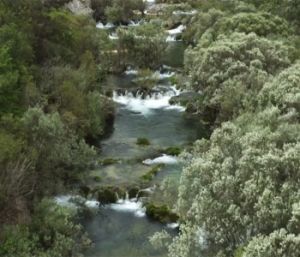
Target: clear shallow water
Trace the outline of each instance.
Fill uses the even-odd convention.
[[[134,164],[121,162],[121,163],[114,164],[103,167],[102,167],[91,172],[91,175],[101,177],[101,184],[104,185],[110,185],[123,186],[136,184],[142,175],[147,173],[151,168],[139,163],[132,163]],[[93,182],[95,183],[91,183],[91,185],[96,185],[100,183]]]
[[[147,151],[152,147],[159,148],[165,148],[169,146],[180,145],[186,144],[194,141],[199,136],[199,130],[196,129],[197,125],[195,120],[191,120],[185,119],[182,113],[177,110],[167,109],[153,109],[148,116],[137,114],[127,109],[121,107],[118,111],[115,122],[114,131],[111,137],[103,142],[102,147],[102,155],[106,157],[113,156],[117,156],[121,158],[132,158],[140,156],[144,156]],[[138,137],[144,137],[148,139],[151,145],[150,147],[143,147],[135,145]]]
[[[163,228],[175,234],[175,230],[169,229],[167,227],[155,222],[152,222],[144,217],[138,217],[131,212],[122,211],[118,211],[108,208],[100,208],[99,213],[95,218],[84,222],[85,228],[89,231],[89,236],[93,239],[94,245],[86,254],[87,256],[100,257],[167,257],[166,253],[155,250],[148,241],[148,238],[158,231],[162,230]]]

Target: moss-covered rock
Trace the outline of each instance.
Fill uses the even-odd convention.
[[[150,145],[150,141],[146,138],[137,138],[136,144],[142,146],[146,146]]]
[[[110,158],[106,158],[108,159],[104,159],[100,161],[100,164],[104,166],[106,166],[118,163],[120,160],[118,159]]]
[[[158,221],[162,223],[170,223],[177,222],[179,217],[178,216],[177,214],[173,212],[165,205],[156,205],[152,203],[148,203],[145,205],[146,209],[146,213],[148,217]]]
[[[177,156],[181,153],[182,149],[180,147],[172,146],[174,147],[169,147],[164,150],[164,153],[169,155],[176,156]]]
[[[136,186],[135,186],[131,188],[129,188],[128,193],[129,198],[133,198],[137,197],[138,194],[140,190],[140,188]]]
[[[89,197],[88,196],[91,192],[91,188],[85,185],[81,186],[79,189],[79,193],[85,198]]]
[[[157,174],[165,165],[163,164],[159,164],[155,166],[140,178],[142,178],[142,180],[147,181],[151,181]]]
[[[107,187],[105,188],[101,188],[98,190],[97,191],[97,199],[101,204],[105,204],[114,203],[118,200],[117,194],[117,190],[115,188],[111,187]]]
[[[137,198],[149,197],[151,194],[152,193],[146,190],[140,190],[137,195]]]

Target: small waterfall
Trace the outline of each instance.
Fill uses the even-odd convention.
[[[156,185],[152,186],[154,187],[144,188],[146,189],[140,189],[137,194],[136,197],[138,199],[142,197],[140,196],[142,193],[146,193],[150,195],[153,194],[154,191],[156,187]]]
[[[117,201],[118,202],[107,205],[107,207],[113,210],[121,212],[133,213],[136,217],[145,217],[146,213],[146,210],[144,206],[143,208],[143,203],[136,198],[129,199],[129,195],[127,191],[123,199],[119,197]]]
[[[135,21],[131,20],[128,25],[129,27],[133,27],[140,26],[143,21],[144,20],[139,21]]]
[[[115,27],[115,25],[111,23],[108,23],[104,25],[102,22],[98,22],[96,25],[97,28],[100,29],[110,29]]]
[[[129,200],[129,194],[126,190],[125,195],[125,200]]]
[[[163,154],[162,156],[152,159],[147,159],[143,161],[143,164],[147,165],[164,164],[174,164],[178,163],[178,158],[174,156]]]
[[[172,42],[179,41],[181,40],[177,40],[178,35],[182,34],[183,32],[186,28],[186,26],[184,25],[179,25],[178,27],[170,30],[167,30],[168,36],[166,40],[166,42]]]
[[[121,198],[120,197],[118,193],[119,192],[115,192],[115,194],[117,201]]]
[[[145,96],[145,94],[138,92],[134,93],[127,91],[123,94],[119,94],[116,90],[113,94],[113,100],[118,103],[124,106],[125,108],[137,113],[144,115],[148,115],[152,113],[153,110],[158,109],[174,109],[180,111],[184,111],[185,109],[184,107],[177,105],[170,105],[169,100],[174,96],[178,95],[179,91],[173,86],[168,88],[165,92],[162,92],[158,89],[149,94]]]
[[[176,39],[177,35],[170,35],[166,38],[166,42],[173,42],[180,41]]]
[[[184,25],[179,25],[178,27],[167,31],[169,35],[177,35],[182,33],[186,28],[186,26]]]

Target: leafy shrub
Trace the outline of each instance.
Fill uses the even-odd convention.
[[[7,226],[2,232],[2,237],[3,239],[0,250],[0,256],[9,257],[50,256],[70,256],[70,253],[75,254],[74,256],[78,256],[83,247],[88,245],[89,241],[83,234],[80,226],[75,224],[76,210],[59,206],[49,200],[45,199],[38,204],[32,217],[32,221],[29,225]]]

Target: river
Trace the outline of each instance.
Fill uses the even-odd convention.
[[[132,72],[120,76],[111,78],[108,83],[112,83],[116,89],[113,98],[117,106],[117,112],[113,132],[110,137],[102,142],[102,158],[119,158],[119,162],[96,169],[93,174],[101,177],[103,184],[123,185],[132,183],[148,171],[150,165],[158,163],[165,163],[164,167],[154,179],[153,183],[157,185],[167,176],[171,176],[179,181],[182,166],[175,157],[170,156],[157,152],[157,149],[164,149],[170,146],[183,146],[191,143],[201,136],[201,128],[197,121],[186,117],[183,108],[179,106],[171,106],[168,101],[170,97],[179,93],[170,82],[166,79],[171,73],[162,74],[157,93],[144,99],[140,95],[134,96],[130,93],[132,89],[131,79],[133,79]],[[135,199],[121,200],[116,204],[112,204],[101,207],[96,215],[85,220],[84,225],[94,245],[86,254],[87,257],[127,257],[166,256],[166,252],[155,251],[149,243],[149,237],[159,230],[166,229],[174,236],[178,231],[157,222],[152,221],[145,216],[143,208]],[[138,146],[135,141],[140,137],[147,138],[150,142],[150,146]],[[169,60],[176,60],[175,66],[178,66],[178,51],[169,51],[168,54],[177,55],[165,58]],[[172,42],[175,48],[181,48],[181,43]],[[120,94],[116,93],[119,88],[126,93]]]
[[[123,75],[107,77],[106,85],[108,89],[113,89],[113,99],[116,105],[116,115],[113,132],[109,137],[101,142],[101,158],[117,160],[107,165],[103,165],[92,171],[90,176],[101,178],[101,181],[91,181],[91,186],[97,187],[103,185],[122,186],[139,184],[140,178],[148,172],[155,165],[163,163],[164,165],[145,190],[155,195],[156,189],[166,177],[171,178],[178,184],[182,169],[182,165],[177,157],[168,155],[163,150],[169,147],[185,147],[204,135],[204,130],[197,120],[186,115],[183,107],[169,105],[170,97],[180,94],[169,78],[174,75],[175,71],[181,68],[183,63],[183,54],[185,47],[183,43],[175,40],[168,40],[169,45],[166,52],[163,64],[167,67],[164,71],[152,71],[159,78],[152,94],[146,96],[136,93],[141,84],[132,82],[136,77],[136,71],[128,69]],[[174,236],[178,233],[177,224],[162,224],[147,217],[141,200],[134,197],[130,200],[128,196],[119,198],[117,203],[102,205],[95,201],[87,202],[88,205],[96,210],[95,214],[89,216],[82,221],[84,227],[93,243],[92,247],[85,253],[85,257],[164,257],[168,254],[164,251],[155,250],[151,245],[148,238],[155,233],[164,229]],[[147,146],[137,145],[137,138],[146,138],[151,143]],[[105,29],[111,25],[97,24],[98,28]],[[160,198],[159,192],[153,199],[159,202]]]

